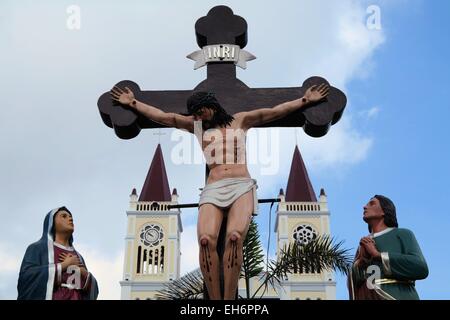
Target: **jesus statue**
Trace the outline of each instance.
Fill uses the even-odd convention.
[[[138,112],[147,118],[168,127],[186,130],[195,135],[198,139],[210,171],[205,186],[200,194],[197,232],[199,247],[199,264],[211,300],[234,300],[236,295],[243,257],[243,246],[252,216],[257,214],[258,202],[256,192],[258,182],[250,176],[246,162],[245,140],[248,129],[280,119],[311,104],[326,99],[329,92],[329,85],[323,84],[312,86],[305,92],[304,96],[294,100],[285,102],[270,108],[261,108],[229,115],[212,92],[195,92],[187,99],[187,113],[183,115],[177,113],[165,112],[157,107],[146,104],[136,99],[133,92],[127,87],[121,88],[116,86],[110,91],[112,99],[124,106]],[[218,237],[224,215],[227,219],[225,247],[223,259],[224,281],[224,293],[222,298],[220,286],[220,261],[217,251]]]

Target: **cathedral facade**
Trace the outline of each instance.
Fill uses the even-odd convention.
[[[131,193],[129,207],[127,211],[127,230],[125,238],[124,270],[121,284],[121,299],[153,299],[159,290],[163,289],[165,284],[180,278],[180,237],[183,230],[180,209],[169,208],[169,205],[178,205],[178,196],[176,188],[170,192],[161,146],[158,145],[140,194],[138,195],[135,188]],[[277,256],[283,248],[291,242],[307,243],[320,235],[330,235],[330,213],[328,209],[327,196],[322,188],[318,200],[315,194],[298,147],[295,148],[286,190],[281,189],[278,195],[280,200],[276,213],[274,232]],[[332,300],[336,299],[336,285],[333,272],[326,270],[294,270],[275,288],[271,287],[262,297],[289,300],[316,300],[321,299]],[[255,292],[260,285],[259,277],[254,277],[250,283],[250,293]],[[245,282],[241,279],[239,283],[239,296],[246,296]],[[191,257],[197,261],[199,257]]]

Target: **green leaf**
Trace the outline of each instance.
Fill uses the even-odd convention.
[[[250,223],[246,238],[243,244],[243,262],[240,277],[245,279],[246,286],[246,290],[247,298],[250,298],[250,294],[249,290],[250,284],[250,279],[253,277],[258,276],[263,269],[264,254],[263,251],[258,230],[258,225],[253,218]]]
[[[199,299],[203,297],[203,277],[201,273],[200,269],[196,269],[188,273],[182,277],[166,284],[163,289],[157,292],[155,298],[159,300],[168,300],[191,299]]]
[[[261,288],[265,288],[261,296],[265,293],[269,285],[275,287],[288,277],[288,274],[297,273],[309,273],[320,272],[325,269],[328,270],[338,271],[344,274],[347,274],[352,262],[352,257],[347,249],[342,248],[343,242],[335,243],[333,238],[327,235],[323,235],[305,244],[300,244],[297,242],[293,242],[279,250],[279,258],[275,261],[271,261],[268,266],[268,272],[265,274],[263,282],[253,295],[254,298]]]

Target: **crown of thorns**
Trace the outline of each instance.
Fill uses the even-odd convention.
[[[187,103],[187,107],[189,114],[192,114],[196,112],[200,107],[204,107],[204,106],[208,107],[212,106],[213,107],[219,108],[221,107],[217,99],[216,98],[214,93],[210,92],[198,92],[194,94],[188,99]]]

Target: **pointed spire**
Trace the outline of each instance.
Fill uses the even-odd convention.
[[[304,163],[301,155],[297,145],[296,146],[294,152],[288,183],[286,190],[286,196],[285,198],[286,202],[318,202],[315,194],[310,180]]]
[[[171,201],[171,195],[168,181],[165,166],[162,152],[160,143],[158,144],[146,178],[141,192],[140,194],[139,201]]]
[[[279,195],[284,195],[284,191],[283,188],[280,188]]]
[[[136,188],[133,188],[132,191],[131,195],[137,195],[137,193]]]
[[[177,194],[177,190],[175,187],[172,192],[172,195],[179,195]]]

